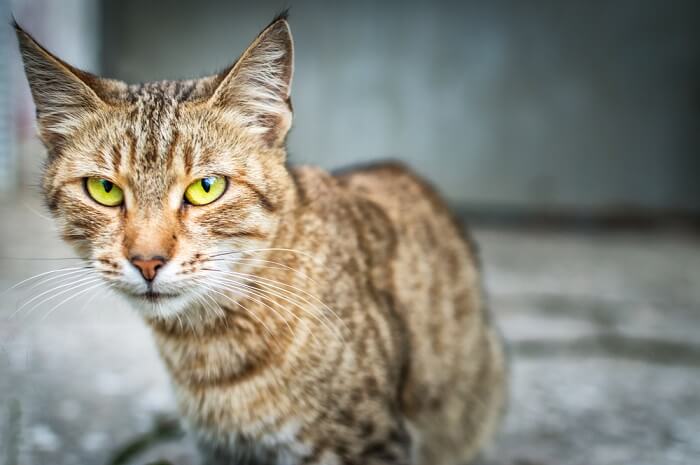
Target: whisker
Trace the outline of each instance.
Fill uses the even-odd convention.
[[[184,326],[180,313],[178,313],[180,312],[176,313],[176,317],[181,330],[184,330]],[[157,310],[159,314],[163,317],[165,317],[165,316],[162,311],[162,306],[159,301],[157,304]]]
[[[83,267],[70,267],[53,270],[48,271],[37,274],[27,278],[15,284],[9,288],[4,291],[1,295],[3,295],[8,292],[20,286],[25,283],[43,276],[55,273],[74,270],[80,270],[93,268],[89,266]]]
[[[219,280],[224,279],[224,282],[233,283],[222,285],[225,288],[234,291],[230,286],[234,285],[241,286],[244,288],[236,293],[246,298],[250,298],[247,294],[254,294],[276,306],[290,315],[300,324],[309,330],[316,346],[321,347],[322,345],[316,334],[309,328],[307,319],[305,320],[279,302],[271,298],[268,294],[275,295],[284,301],[292,304],[300,308],[304,314],[309,314],[323,326],[330,330],[316,315],[301,307],[296,303],[285,297],[278,294],[272,294],[268,289],[261,289],[235,281],[222,278],[215,278],[211,277],[209,278]],[[263,305],[279,315],[273,308],[257,299],[252,299]],[[296,334],[286,321],[285,322],[292,337]],[[236,290],[241,289],[237,287]]]
[[[327,305],[317,297],[305,290],[292,285],[268,278],[247,273],[243,273],[229,270],[220,270],[203,268],[204,271],[211,271],[246,278],[253,280],[259,284],[267,286],[293,295],[311,306],[311,304],[308,300],[301,296],[292,292],[292,290],[305,295],[312,299],[319,305],[329,312],[347,329],[346,325],[338,315]]]
[[[51,227],[52,226],[54,225],[53,220],[49,217],[46,216],[42,213],[38,211],[32,206],[26,202],[21,202],[21,206],[22,206],[27,209],[27,210],[40,218],[45,220],[51,223]]]
[[[199,294],[195,295],[196,301],[201,303],[205,311],[212,311],[218,317],[225,318],[225,312],[221,307],[212,297],[207,294]]]
[[[80,295],[84,294],[84,293],[102,286],[106,284],[103,282],[99,282],[94,285],[69,296],[65,299],[60,302],[50,309],[40,320],[43,321],[56,310],[62,305],[75,298]]]
[[[227,280],[220,278],[210,277],[227,289],[233,291],[238,291],[240,295],[251,299],[267,308],[271,311],[283,321],[287,327],[292,337],[294,336],[294,332],[288,321],[282,317],[282,315],[269,305],[262,300],[249,297],[244,295],[241,291],[249,290],[249,292],[269,302],[278,304],[278,306],[299,321],[303,321],[299,317],[278,303],[262,294],[252,290],[252,286],[248,286],[231,280]]]
[[[282,299],[296,307],[306,314],[311,316],[337,337],[339,342],[345,343],[344,338],[341,331],[336,328],[329,326],[330,322],[328,319],[321,319],[316,313],[311,311],[307,308],[302,306],[299,302],[292,300],[291,297],[298,299],[310,306],[315,307],[310,301],[290,291],[268,283],[262,282],[257,282],[257,284],[279,290],[279,293],[270,289],[263,289],[255,288],[247,284],[225,278],[219,278],[245,287],[251,289],[258,289],[272,295]],[[256,279],[265,279],[243,273],[230,272],[239,276],[248,277]],[[222,273],[230,273],[223,271],[205,269],[208,271],[218,271]],[[320,300],[316,299],[323,306],[327,308]],[[342,320],[333,313],[343,325]],[[282,295],[280,292],[287,293]]]
[[[259,268],[278,269],[280,270],[285,269],[291,271],[308,280],[315,284],[318,284],[314,279],[302,272],[282,263],[270,260],[250,258],[239,257],[235,258],[219,258],[207,260],[208,261],[221,261],[233,263],[242,262],[268,263],[276,265],[279,265],[275,267],[271,266],[258,265]]]
[[[42,286],[46,284],[51,281],[58,280],[55,284],[62,283],[68,280],[76,278],[75,274],[78,274],[77,278],[87,274],[94,273],[88,269],[81,269],[68,272],[57,276],[49,277],[47,279],[43,279],[38,282],[27,288],[27,292],[37,287]]]
[[[203,296],[196,296],[196,301],[199,302],[203,309],[208,312],[212,312],[218,317],[223,318],[225,314],[221,308],[212,306],[211,302],[207,301]]]
[[[208,294],[204,294],[202,295],[205,299],[209,299],[212,303],[212,305],[216,307],[216,309],[218,309],[220,313],[216,312],[215,313],[223,318],[224,323],[228,329],[229,327],[229,323],[228,319],[225,318],[226,314],[225,310],[219,304],[213,297]]]
[[[273,251],[293,253],[309,258],[317,262],[321,260],[306,252],[298,250],[286,248],[258,248],[256,249],[252,249],[236,250],[212,254],[211,257],[216,257],[233,254],[243,254],[261,252],[269,251]]]
[[[245,310],[248,314],[254,318],[266,329],[270,336],[274,338],[273,334],[269,327],[256,315],[247,308],[240,303],[223,293],[209,286],[204,282],[200,280],[193,280],[204,287],[208,290],[222,296],[223,297]]]
[[[263,325],[270,336],[270,341],[274,342],[278,349],[282,349],[280,344],[274,333],[270,329],[255,313],[245,306],[222,293],[217,290],[218,289],[224,290],[235,293],[235,295],[239,296],[243,298],[250,298],[240,291],[224,286],[219,285],[215,287],[209,286],[205,286],[210,292],[214,292],[225,297],[235,303],[246,311],[250,315]],[[291,332],[292,336],[295,333]]]
[[[99,293],[94,293],[81,307],[81,308],[78,313],[83,313],[86,311],[87,307],[96,297],[100,295]],[[113,288],[115,284],[109,283],[104,290],[107,291]]]
[[[17,261],[43,261],[62,260],[60,261],[67,260],[85,260],[80,257],[16,257],[0,256],[0,260]]]
[[[27,307],[32,302],[49,293],[68,286],[74,286],[74,287],[49,296],[33,306],[27,311],[27,315],[33,311],[38,306],[58,296],[75,289],[75,286],[79,287],[96,281],[102,278],[89,276],[88,277],[82,278],[74,282],[56,286],[37,295],[22,305],[11,314],[10,318],[12,318],[23,309]]]

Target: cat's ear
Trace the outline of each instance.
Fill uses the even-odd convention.
[[[292,122],[292,109],[290,97],[290,90],[293,73],[293,42],[290,29],[285,15],[281,15],[263,30],[233,66],[221,75],[221,81],[209,101],[211,105],[232,110],[242,120],[244,125],[260,135],[267,144],[274,146],[283,144]]]
[[[106,104],[98,95],[95,90],[100,84],[100,78],[74,68],[49,52],[15,22],[14,26],[17,36],[26,74],[36,108],[36,115],[41,138],[50,149],[58,145],[67,138],[88,114],[106,108]]]

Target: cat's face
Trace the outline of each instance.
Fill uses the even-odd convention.
[[[287,22],[280,18],[263,31],[234,66],[218,75],[188,82],[165,82],[134,86],[98,78],[73,68],[54,57],[18,28],[18,35],[37,110],[40,133],[49,151],[43,182],[47,204],[58,221],[63,236],[94,269],[109,286],[123,294],[147,316],[172,316],[196,300],[203,301],[212,272],[231,270],[234,258],[244,258],[236,263],[246,263],[246,253],[269,246],[278,227],[291,184],[284,163],[284,139],[292,121],[289,94],[292,72],[292,45]]]

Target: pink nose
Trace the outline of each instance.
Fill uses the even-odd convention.
[[[158,270],[164,265],[166,261],[163,257],[159,256],[155,256],[148,259],[144,259],[139,256],[131,257],[131,263],[137,268],[138,268],[145,280],[152,281],[156,276]]]

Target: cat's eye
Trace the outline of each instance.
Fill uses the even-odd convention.
[[[192,205],[199,206],[205,205],[213,202],[219,198],[225,192],[227,185],[227,181],[225,177],[215,176],[211,176],[199,179],[188,186],[185,192],[185,200]]]
[[[90,177],[85,180],[86,189],[91,198],[102,205],[112,207],[122,205],[124,198],[123,190],[107,179],[95,177]]]

